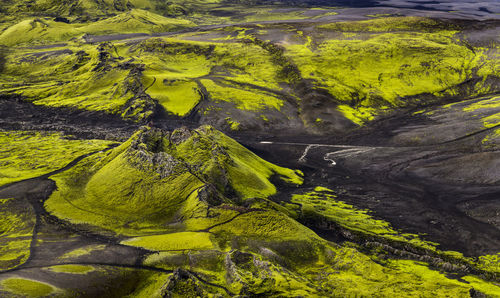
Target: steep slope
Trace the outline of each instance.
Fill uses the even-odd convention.
[[[184,231],[203,230],[216,223],[211,219],[207,223],[194,221],[192,227],[183,222],[184,212],[196,212],[200,204],[208,208],[213,204],[217,206],[226,202],[236,202],[244,205],[247,200],[263,200],[276,193],[276,187],[268,180],[274,175],[282,176],[283,181],[299,185],[302,181],[299,173],[272,165],[260,159],[229,138],[209,127],[203,127],[193,131],[182,129],[170,133],[152,129],[136,133],[130,140],[105,155],[96,155],[83,164],[54,178],[59,184],[59,189],[46,203],[47,209],[59,217],[69,219],[74,222],[91,224],[127,235],[148,234],[154,232],[165,232],[170,230],[169,222],[174,224],[173,229]],[[81,177],[75,181],[74,177]]]

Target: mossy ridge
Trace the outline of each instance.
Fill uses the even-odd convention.
[[[212,128],[205,126],[193,131],[182,129],[170,133],[159,130],[144,128],[125,143],[111,151],[93,156],[68,171],[52,177],[57,181],[58,189],[45,203],[47,210],[62,218],[67,219],[75,223],[86,223],[112,230],[116,233],[127,235],[145,235],[183,231],[183,225],[171,225],[167,224],[183,218],[182,212],[194,212],[201,198],[202,209],[211,204],[219,205],[224,202],[239,202],[252,197],[264,198],[276,193],[276,188],[269,180],[274,173],[280,175],[287,183],[302,184],[302,178],[294,171],[276,166],[262,160],[239,144]]]
[[[95,151],[101,150],[112,144],[113,142],[101,140],[73,140],[58,133],[45,133],[30,131],[0,131],[0,186],[17,181],[31,178],[43,175],[63,167],[77,157]]]
[[[383,296],[413,294],[463,297],[467,295],[472,288],[491,295],[498,294],[499,287],[474,277],[466,277],[470,284],[446,277],[443,273],[428,268],[426,263],[402,260],[388,260],[382,265],[373,261],[353,248],[332,246],[306,241],[284,241],[276,239],[265,241],[246,238],[227,238],[233,248],[224,252],[213,251],[169,252],[152,255],[146,260],[146,264],[160,267],[171,270],[194,270],[204,279],[213,283],[226,286],[229,291],[241,295],[254,295],[258,294],[270,296],[289,295],[323,296],[356,295],[372,295],[377,292]],[[352,287],[352,282],[356,282],[356,287]]]
[[[422,240],[420,236],[395,230],[388,222],[373,217],[365,210],[360,210],[339,200],[332,190],[321,187],[313,191],[292,195],[291,203],[283,203],[283,206],[291,210],[291,215],[301,222],[305,222],[309,226],[324,229],[334,229],[350,241],[364,242],[363,246],[374,254],[379,253],[393,255],[399,255],[407,258],[424,260],[433,266],[442,270],[455,271],[461,274],[474,272],[490,279],[497,279],[499,271],[495,262],[498,256],[494,255],[476,258],[470,257],[464,257],[461,253],[452,251],[441,251],[436,243]]]
[[[86,274],[91,272],[95,270],[94,266],[84,265],[71,264],[69,265],[59,265],[48,267],[47,269],[53,272],[59,273],[76,274]]]
[[[463,112],[472,113],[481,119],[482,122],[485,129],[494,128],[499,125],[500,121],[500,96],[494,96],[487,99],[481,100],[468,106],[463,108]],[[500,137],[500,127],[499,129],[495,129],[490,133],[483,139],[483,144],[495,143]]]
[[[427,249],[434,250],[436,243],[433,243],[420,240],[418,235],[404,234],[398,231],[394,230],[388,222],[374,218],[365,210],[360,210],[338,199],[334,192],[328,189],[318,188],[313,191],[292,195],[291,202],[296,205],[286,204],[286,207],[299,210],[293,210],[298,216],[304,220],[311,220],[323,218],[333,222],[350,231],[359,232],[363,234],[376,236],[393,240],[407,243]]]
[[[459,30],[459,27],[446,22],[431,18],[412,16],[406,17],[386,15],[387,16],[379,15],[374,19],[361,21],[341,22],[332,23],[318,26],[319,29],[338,31],[365,32],[385,32],[408,31],[413,31],[432,32],[440,30],[448,30],[452,29]]]
[[[93,111],[104,111],[110,114],[117,114],[127,120],[139,121],[148,119],[153,114],[156,104],[144,91],[144,87],[140,81],[144,68],[139,64],[133,63],[118,55],[116,47],[109,43],[103,43],[97,46],[90,45],[80,46],[71,46],[65,49],[38,53],[25,52],[9,55],[6,69],[2,74],[2,83],[1,90],[8,94],[16,94],[37,104],[54,107],[73,107]]]
[[[187,116],[202,98],[206,98],[205,92],[213,93],[214,100],[233,103],[238,110],[260,113],[264,110],[279,111],[284,102],[273,93],[281,90],[277,76],[279,69],[265,50],[251,43],[236,43],[228,44],[186,41],[172,38],[152,38],[133,46],[119,43],[115,44],[105,43],[98,46],[73,44],[52,51],[34,50],[25,50],[9,53],[5,70],[1,75],[0,90],[9,94],[17,94],[37,104],[56,107],[71,107],[120,115],[125,119],[144,121],[152,115],[157,104],[162,105],[167,111],[179,116]],[[203,81],[208,86],[202,86],[201,77]]]
[[[237,108],[241,110],[259,111],[265,109],[280,109],[282,102],[272,94],[268,94],[260,90],[242,87],[244,85],[280,91],[279,81],[276,77],[278,69],[266,52],[259,47],[248,43],[234,43],[230,44],[188,41],[171,38],[155,38],[150,39],[130,48],[130,53],[138,57],[146,66],[143,79],[144,85],[152,86],[145,91],[152,97],[159,100],[166,110],[180,116],[188,114],[201,98],[197,85],[202,84],[214,100],[220,100],[235,103]],[[189,91],[189,100],[175,92],[179,87]],[[230,78],[232,82],[221,79]]]
[[[360,34],[347,37],[334,37],[327,39],[313,36],[313,47],[308,46],[309,42],[286,45],[286,56],[296,63],[304,78],[315,80],[317,87],[327,89],[334,98],[343,104],[340,109],[346,117],[359,124],[369,121],[381,112],[389,111],[395,108],[411,105],[422,100],[418,96],[424,94],[427,101],[430,93],[435,101],[445,97],[474,96],[494,92],[499,78],[498,64],[487,48],[474,48],[465,45],[455,34],[458,29],[440,25],[430,30],[423,30],[416,23],[425,27],[437,21],[426,19],[395,18],[388,20],[381,19],[366,21],[366,24],[384,24],[379,30],[371,31],[368,25],[359,26]],[[391,32],[385,32],[386,26],[400,23],[409,30]],[[358,26],[357,22],[331,24],[333,30],[346,30],[342,27]],[[470,81],[472,85],[465,88],[462,83]],[[337,67],[343,68],[336,71]]]

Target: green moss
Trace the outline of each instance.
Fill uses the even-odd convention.
[[[489,108],[490,109],[500,108],[500,97],[498,96],[478,101],[464,108],[463,111],[472,113],[475,112],[479,113],[483,111],[488,112]],[[500,113],[496,113],[483,117],[482,120],[485,128],[490,128],[496,126],[500,121]]]
[[[227,123],[233,131],[235,130],[239,130],[240,126],[240,123],[233,120],[231,119],[233,118],[228,117],[225,119]]]
[[[49,284],[33,280],[20,278],[8,278],[0,281],[1,286],[6,290],[15,294],[21,295],[29,297],[41,297],[48,296],[57,292],[59,290],[53,286]]]
[[[273,211],[256,211],[240,215],[229,223],[218,226],[211,230],[213,233],[229,233],[234,235],[257,238],[270,239],[274,239],[274,241],[290,240],[291,239],[304,240],[313,239],[320,240],[313,232],[304,226],[301,225],[292,219],[281,213]]]
[[[276,97],[271,94],[254,90],[246,90],[232,87],[228,84],[217,83],[210,80],[202,80],[202,84],[204,85],[215,101],[222,101],[234,103],[238,109],[242,110],[255,111],[266,110],[264,109],[272,108],[279,111],[284,102],[277,97]]]
[[[43,175],[63,167],[78,156],[103,149],[113,143],[108,141],[94,140],[73,140],[64,138],[63,135],[55,133],[46,133],[23,131],[5,131],[0,133],[0,186],[17,181],[31,178]]]
[[[95,270],[94,267],[86,265],[75,265],[71,264],[73,265],[62,265],[52,266],[48,268],[50,271],[59,273],[80,274],[86,274]]]
[[[125,234],[136,233],[145,234],[169,230],[161,225],[166,219],[171,218],[182,202],[192,191],[204,184],[188,172],[170,177],[162,178],[154,172],[143,171],[130,164],[128,155],[124,152],[94,172],[90,179],[81,184],[73,185],[71,177],[79,172],[69,172],[61,177],[54,177],[58,184],[58,189],[46,203],[46,208],[58,216],[79,223],[90,223]],[[80,193],[87,194],[82,197]],[[89,173],[80,173],[84,175]]]
[[[200,250],[213,248],[213,245],[210,239],[210,233],[183,232],[160,235],[138,237],[122,241],[122,244],[146,248],[146,249],[159,251],[178,250]]]
[[[9,62],[3,74],[2,91],[12,94],[19,94],[36,104],[57,107],[74,107],[94,111],[104,111],[111,114],[122,114],[123,118],[130,118],[134,120],[141,120],[152,113],[153,103],[142,96],[142,87],[137,77],[140,73],[140,66],[135,64],[128,64],[121,58],[117,57],[113,47],[109,44],[102,44],[98,46],[69,46],[65,49],[40,55],[35,52],[17,52],[9,57]]]
[[[389,223],[383,220],[376,219],[365,210],[360,210],[351,205],[345,203],[336,198],[338,197],[327,189],[321,188],[312,192],[301,194],[296,194],[292,196],[291,202],[301,205],[300,213],[302,217],[306,218],[313,217],[322,218],[334,222],[344,228],[354,231],[402,242],[428,249],[435,250],[435,243],[426,242],[421,240],[418,235],[408,234],[404,234],[393,229]]]
[[[480,48],[469,49],[454,35],[458,32],[451,28],[438,24],[434,20],[417,18],[390,18],[359,22],[333,23],[320,27],[343,32],[347,30],[364,32],[355,36],[335,36],[331,38],[317,40],[315,48],[310,48],[309,42],[287,44],[285,55],[297,65],[304,78],[315,80],[316,86],[328,90],[335,99],[341,102],[339,109],[347,118],[358,124],[372,120],[374,116],[394,108],[412,104],[414,100],[408,101],[404,99],[429,92],[438,98],[445,96],[457,96],[456,86],[472,78],[485,78],[489,75],[498,77],[497,63],[491,54],[487,54],[486,49]],[[490,92],[491,86],[484,80],[470,88],[468,95],[484,94]],[[385,32],[392,29],[397,32]]]
[[[104,245],[91,245],[79,248],[78,248],[66,253],[59,258],[63,260],[77,258],[82,256],[86,256],[90,254],[95,251],[100,251],[105,249],[107,247]]]
[[[183,82],[165,83],[157,80],[147,91],[150,96],[158,100],[161,105],[168,111],[180,116],[183,116],[187,114],[197,105],[201,98],[200,96],[200,92],[195,82]]]
[[[277,166],[270,163],[262,159],[232,139],[210,127],[204,126],[199,131],[204,133],[207,137],[206,142],[210,143],[215,142],[219,144],[229,154],[231,161],[226,169],[231,183],[235,190],[244,198],[260,197],[264,198],[276,193],[276,188],[269,180],[273,174],[278,174],[285,182],[298,185],[302,184],[303,180],[301,172]],[[194,138],[178,148],[182,150],[184,145],[196,140],[198,138]],[[187,151],[190,155],[197,152]]]
[[[491,272],[500,273],[500,253],[495,254],[482,256],[479,257],[477,263],[480,268]]]
[[[496,96],[493,96],[489,98],[483,98],[472,104],[466,106],[463,110],[464,112],[471,113],[481,119],[484,128],[492,128],[496,126],[500,123],[500,113],[496,111],[500,108],[500,97]],[[487,144],[496,140],[500,138],[500,129],[495,129],[488,133],[486,137],[482,140],[483,144]]]
[[[466,277],[462,277],[462,279],[470,283],[470,287],[471,285],[475,290],[479,290],[480,292],[485,294],[489,296],[490,297],[500,297],[500,285],[499,285],[495,283],[485,282],[485,281],[473,276],[464,276]]]
[[[158,273],[151,273],[148,277],[143,279],[139,286],[135,289],[133,293],[126,296],[131,298],[134,297],[142,298],[143,297],[162,297],[164,293],[163,294],[164,289],[164,285],[168,283],[169,278],[173,275],[170,274]]]
[[[273,165],[263,160],[233,140],[210,127],[202,127],[192,132],[180,129],[171,134],[157,130],[143,130],[137,133],[127,142],[109,152],[95,155],[69,170],[53,177],[59,187],[45,203],[47,210],[57,216],[75,223],[88,223],[123,235],[146,236],[152,234],[167,233],[186,228],[182,225],[165,225],[166,222],[175,222],[179,212],[206,212],[206,203],[199,203],[200,190],[208,191],[210,196],[214,195],[206,185],[212,185],[216,187],[221,199],[229,188],[236,190],[240,199],[259,197],[263,198],[276,193],[276,187],[268,180],[277,173],[287,183],[302,184],[302,178],[298,172]],[[215,224],[226,218],[231,212],[221,212],[211,219],[187,220],[188,227],[207,228],[210,223]],[[171,140],[186,133],[185,139],[176,145]]]

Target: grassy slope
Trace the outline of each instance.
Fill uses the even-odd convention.
[[[74,159],[80,156],[88,153],[104,149],[113,142],[97,140],[73,140],[65,138],[61,135],[56,133],[24,132],[20,131],[8,131],[4,132],[0,132],[0,186],[17,181],[40,176],[63,167]]]
[[[188,212],[198,212],[197,202],[194,206],[185,205],[200,195],[214,196],[213,191],[221,192],[220,201],[227,194],[232,194],[234,200],[244,200],[254,198],[265,198],[277,192],[276,188],[268,179],[275,173],[280,175],[288,182],[298,184],[302,183],[302,178],[293,171],[275,166],[260,159],[235,142],[209,127],[204,127],[192,132],[186,132],[190,136],[178,144],[171,143],[170,139],[185,132],[177,131],[171,136],[154,131],[139,133],[125,144],[105,154],[97,155],[87,160],[87,165],[83,164],[53,178],[59,182],[59,189],[46,203],[48,209],[59,217],[66,218],[79,223],[89,223],[127,235],[146,234],[178,230],[184,231],[183,225],[165,226],[165,220],[175,221],[180,216],[179,212],[184,209]],[[206,223],[193,221],[187,223],[188,231],[205,229],[208,225],[217,223],[210,220]],[[71,177],[82,177],[75,180]],[[117,190],[110,193],[110,189]]]

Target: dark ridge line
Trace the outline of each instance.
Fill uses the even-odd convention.
[[[219,223],[218,223],[210,227],[200,230],[194,231],[197,232],[206,232],[210,233],[210,230],[218,226],[220,226],[228,223],[232,221],[238,217],[242,215],[247,214],[253,212],[261,211],[265,211],[266,210],[258,209],[252,209],[247,211],[241,212],[233,217],[223,222]]]
[[[198,273],[190,270],[186,270],[201,282],[206,284],[212,286],[222,289],[229,295],[231,296],[235,296],[236,294],[230,291],[225,287],[211,282],[207,281],[200,276],[199,277]]]
[[[296,99],[290,94],[277,90],[271,89],[266,87],[253,84],[249,83],[239,82],[232,80],[228,78],[213,77],[211,81],[225,81],[237,85],[241,87],[245,87],[258,90],[264,92],[270,93],[279,98],[284,100],[296,107],[298,107],[298,105]]]
[[[461,137],[451,140],[436,144],[437,145],[446,144],[462,140],[467,138],[472,137],[476,135],[500,128],[500,124],[497,124],[491,127],[476,131]]]

